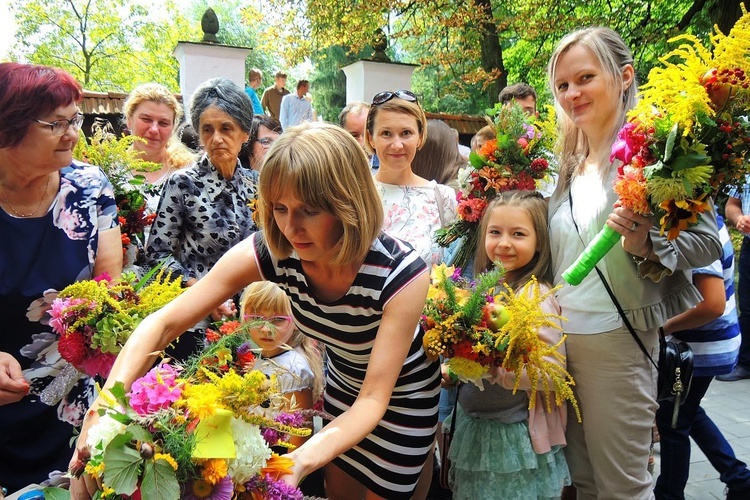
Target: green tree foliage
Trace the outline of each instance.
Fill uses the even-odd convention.
[[[179,36],[194,40],[199,27],[179,14],[172,0],[160,4],[159,15],[154,15],[142,4],[126,0],[24,0],[12,6],[18,28],[17,37],[18,41],[11,55],[16,59],[60,67],[70,72],[88,89],[106,91],[128,91],[138,84],[150,81],[157,81],[174,90],[178,89],[178,63],[171,55]]]
[[[386,31],[399,61],[420,64],[412,86],[422,94],[427,110],[478,113],[497,101],[497,92],[508,83],[525,80],[535,86],[544,100],[549,98],[545,72],[547,63],[556,43],[568,32],[586,26],[599,25],[611,27],[620,33],[633,50],[638,75],[643,79],[662,53],[666,52],[668,38],[687,31],[705,39],[713,23],[721,22],[730,27],[739,15],[739,0],[609,0],[605,2],[589,2],[582,0],[519,0],[512,2],[497,0],[439,0],[428,2],[404,0],[270,0],[270,12],[282,21],[269,32],[291,61],[332,46],[346,46],[354,54],[369,44],[375,30],[380,27]],[[730,22],[721,20],[731,11]]]

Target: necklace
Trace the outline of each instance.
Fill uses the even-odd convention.
[[[5,202],[13,213],[18,217],[25,218],[30,217],[37,213],[40,209],[45,198],[49,187],[50,181],[50,177],[48,174],[43,194],[36,208],[32,212],[25,214],[18,211],[10,202],[8,198],[6,189],[7,188],[3,187],[3,197]]]

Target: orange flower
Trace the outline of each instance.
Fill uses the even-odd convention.
[[[614,184],[614,190],[618,195],[624,207],[628,208],[639,214],[645,215],[651,212],[648,201],[648,196],[646,182],[642,169],[627,165],[622,167],[622,175],[618,177]]]
[[[497,148],[497,139],[491,139],[486,142],[480,149],[478,153],[481,157],[485,159],[489,159],[494,158],[494,154]]]
[[[295,463],[292,459],[273,453],[271,457],[267,460],[266,465],[261,471],[261,476],[270,475],[274,480],[278,480],[282,476],[288,474],[292,474],[292,467]]]

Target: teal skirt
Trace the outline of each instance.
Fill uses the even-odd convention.
[[[451,461],[450,478],[454,500],[522,500],[559,498],[563,487],[572,483],[561,446],[554,446],[550,452],[538,455],[533,449],[526,421],[509,424],[472,417],[463,412],[459,404],[455,431],[448,455]],[[450,424],[446,421],[442,426],[447,429]]]

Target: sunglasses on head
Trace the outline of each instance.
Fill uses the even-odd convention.
[[[399,98],[405,100],[409,102],[418,102],[417,96],[412,92],[408,90],[397,90],[395,91],[386,91],[378,93],[374,96],[372,101],[372,105],[380,105],[384,103],[389,101],[394,98]]]

